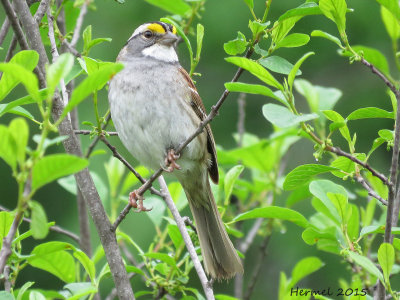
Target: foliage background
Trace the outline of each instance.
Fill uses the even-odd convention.
[[[360,64],[349,65],[348,60],[336,55],[336,47],[324,39],[312,38],[309,44],[299,48],[281,49],[278,54],[293,63],[305,53],[312,50],[317,52],[301,68],[304,77],[314,84],[341,89],[343,94],[335,109],[343,115],[347,115],[358,107],[376,106],[390,111],[390,99],[383,94],[384,84],[376,79],[369,70]],[[200,22],[206,27],[201,60],[196,71],[201,73],[202,77],[195,77],[197,87],[207,109],[216,102],[223,90],[223,83],[231,79],[236,67],[224,61],[226,54],[223,49],[223,43],[234,38],[238,30],[247,33],[250,14],[242,0],[207,0]],[[289,274],[295,263],[304,257],[314,255],[320,257],[326,264],[321,270],[305,278],[300,284],[310,288],[319,289],[331,287],[334,291],[338,286],[338,278],[350,279],[350,270],[342,261],[341,257],[318,251],[314,247],[306,245],[301,238],[301,229],[289,223],[285,234],[274,233],[268,248],[268,255],[264,261],[260,278],[253,295],[253,299],[276,299],[280,270]],[[92,24],[94,37],[112,37],[112,43],[104,43],[93,50],[90,56],[106,61],[114,61],[120,49],[136,27],[143,23],[165,17],[165,12],[141,0],[127,0],[123,5],[111,0],[96,0],[94,10],[90,10],[84,21],[84,26]],[[347,33],[353,45],[361,43],[378,49],[389,58],[391,64],[391,44],[380,18],[379,5],[373,0],[349,0],[347,5],[355,11],[347,15]],[[40,200],[50,218],[63,227],[78,233],[77,210],[73,195],[68,193],[54,182],[40,190],[35,197]],[[237,100],[238,94],[232,93],[224,105],[219,116],[212,123],[216,143],[227,150],[236,144],[232,136],[236,131],[238,111]],[[273,100],[261,96],[246,95],[246,131],[266,138],[272,131],[271,125],[262,115],[261,106]],[[131,213],[122,224],[122,228],[141,245],[146,246],[152,241],[155,234],[154,227],[145,213],[137,214]],[[379,128],[391,128],[392,120],[377,119],[373,122],[362,120],[349,124],[351,132],[357,131],[357,150],[367,152]],[[13,209],[16,197],[16,184],[10,175],[8,166],[0,159],[0,204]],[[298,165],[314,161],[312,144],[302,139],[290,149],[287,171]],[[17,279],[21,282],[33,279],[38,287],[55,289],[55,285],[64,285],[58,279],[40,270],[28,267]],[[336,27],[323,16],[308,16],[296,24],[295,31],[309,34],[314,28],[336,34]],[[284,1],[273,1],[268,19],[275,20],[286,10],[299,6],[304,1],[288,0]],[[106,185],[107,180],[103,164],[110,158],[108,150],[105,155],[97,155],[91,159],[90,169],[100,175]],[[370,164],[378,169],[388,168],[391,153],[380,147]],[[94,120],[92,101],[86,101],[80,107],[79,120]],[[249,274],[257,261],[258,248],[254,247],[248,252],[245,263],[245,275]],[[311,212],[311,202],[307,200],[297,204],[294,208],[307,217]],[[182,43],[179,48],[180,62],[188,69],[189,63],[186,47]],[[105,112],[108,105],[106,92],[99,93],[100,111]],[[232,289],[232,283],[214,284],[216,294]],[[115,137],[110,139],[120,151],[134,163],[132,158]],[[264,0],[255,0],[255,9],[260,15],[264,8]],[[303,112],[306,108],[305,100],[297,95],[297,104]],[[250,75],[245,73],[240,81],[259,83]],[[283,205],[288,193],[282,193],[276,205]],[[90,139],[86,136],[81,138],[84,149],[89,145]],[[8,124],[12,117],[3,116],[0,123]],[[36,242],[31,239],[32,245],[26,244],[26,251],[32,250]],[[17,89],[12,96],[22,96],[25,92]],[[139,280],[133,280],[134,288],[144,283]],[[0,51],[0,59],[4,60],[6,48]],[[99,242],[93,229],[93,241],[97,246]],[[46,240],[55,240],[55,233],[50,233]],[[35,124],[30,123],[32,133],[38,131]],[[0,10],[0,21],[4,20],[4,12]],[[58,240],[68,240],[62,236],[56,236]],[[10,33],[4,44],[8,44],[11,37]],[[108,285],[113,285],[110,277]],[[245,285],[249,278],[245,276]],[[98,148],[105,148],[100,143]],[[55,153],[57,148],[51,148]]]

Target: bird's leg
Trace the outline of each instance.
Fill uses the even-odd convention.
[[[143,196],[138,194],[136,190],[133,190],[129,195],[129,203],[133,208],[137,208],[137,212],[147,211],[151,211],[152,209],[153,208],[147,209],[149,208],[144,207],[143,202],[144,198]]]
[[[176,162],[176,161],[180,156],[179,154],[175,154],[175,150],[174,149],[170,149],[169,151],[168,149],[167,155],[165,159],[165,164],[166,168],[162,168],[166,171],[169,172],[175,171],[173,170],[176,169],[180,170],[181,168]]]

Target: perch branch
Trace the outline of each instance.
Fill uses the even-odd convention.
[[[190,256],[200,280],[207,300],[215,299],[214,296],[212,287],[208,280],[198,257],[195,250],[194,246],[186,229],[184,221],[180,215],[170,194],[167,185],[162,175],[158,179],[163,197],[176,222]]]

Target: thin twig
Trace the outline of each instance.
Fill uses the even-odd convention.
[[[89,158],[90,156],[97,144],[100,139],[100,137],[101,136],[97,135],[87,149],[85,155],[86,158]],[[103,125],[102,126],[102,131],[105,130],[108,125],[110,120],[111,120],[111,115],[109,114],[106,118]]]
[[[1,46],[5,39],[9,30],[10,24],[8,17],[6,17],[1,27],[0,32],[0,46]]]
[[[46,12],[49,7],[50,0],[41,0],[41,1],[35,14],[34,17],[35,22],[38,24],[40,23]]]
[[[65,38],[62,42],[62,44],[66,46],[66,47],[69,51],[70,52],[75,56],[79,58],[83,57],[82,56],[80,52],[78,51],[72,46],[71,45]]]
[[[387,177],[381,173],[372,168],[369,164],[360,160],[349,153],[345,152],[339,148],[331,146],[328,146],[324,149],[326,150],[336,154],[340,156],[343,156],[362,166],[364,168],[368,170],[372,173],[372,175],[380,179],[385,185],[389,186],[391,184],[390,183]]]
[[[17,212],[13,220],[13,222],[6,237],[3,240],[3,242],[2,247],[0,251],[0,274],[2,274],[7,261],[12,252],[11,249],[12,242],[17,231],[22,218],[24,213],[24,209],[20,207],[18,207]],[[29,177],[26,182],[24,188],[23,195],[19,195],[22,199],[26,199],[29,195],[31,191],[31,178]]]
[[[191,220],[188,216],[186,216],[182,217],[182,218],[186,226],[189,226],[197,235],[197,230],[195,226]]]
[[[368,191],[368,195],[369,195],[374,198],[381,202],[383,205],[387,206],[388,204],[388,202],[378,195],[369,185],[364,178],[360,175],[358,175],[357,177],[356,175],[356,180]]]
[[[117,150],[116,147],[112,146],[104,136],[103,136],[100,138],[105,145],[112,151],[114,157],[115,157],[123,163],[137,178],[142,184],[145,184],[146,183],[146,179],[143,178],[129,163]],[[159,196],[162,197],[162,194],[158,191],[152,187],[150,189],[151,193]]]
[[[93,133],[93,131],[89,130],[74,130],[75,135],[76,134],[85,135],[89,135]],[[116,132],[105,132],[105,135],[116,136],[119,134]]]
[[[269,243],[271,237],[270,233],[264,240],[260,247],[260,252],[258,262],[255,266],[255,268],[250,280],[250,283],[243,299],[246,300],[250,300],[255,286],[261,270],[263,265],[263,261],[265,257],[267,254],[267,247]]]
[[[12,287],[9,276],[10,274],[10,269],[11,269],[9,265],[6,265],[4,269],[4,274],[3,272],[4,278],[4,290],[7,292],[11,292],[11,285]]]
[[[18,42],[15,34],[14,33],[9,47],[6,55],[5,62],[9,62],[11,59],[13,55],[13,54]]]
[[[76,24],[71,41],[70,46],[71,44],[71,47],[75,48],[80,36],[80,34],[83,23],[84,18],[87,12],[87,5],[86,1],[82,4],[81,8],[80,13],[77,20]]]
[[[176,222],[192,261],[200,280],[207,300],[214,299],[214,295],[212,287],[209,282],[195,250],[194,246],[186,229],[185,224],[176,207],[174,201],[173,201],[163,176],[159,176],[158,179],[163,197]]]
[[[258,231],[262,224],[262,222],[265,220],[262,218],[257,218],[250,230],[248,232],[245,239],[243,241],[239,246],[239,250],[244,254],[247,252],[250,246],[253,242],[256,236]]]
[[[238,146],[241,147],[243,143],[243,139],[245,131],[245,118],[246,114],[245,109],[246,101],[245,103],[246,94],[244,93],[240,93],[237,102],[238,100],[238,120],[237,124],[238,138]]]

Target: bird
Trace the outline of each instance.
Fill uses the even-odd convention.
[[[239,273],[243,273],[242,263],[226,231],[210,187],[209,176],[214,183],[218,183],[219,177],[216,150],[213,134],[209,125],[178,154],[175,149],[197,130],[200,124],[206,117],[206,111],[195,85],[186,71],[180,64],[176,50],[179,37],[175,26],[162,22],[150,22],[141,25],[136,29],[118,55],[116,60],[124,65],[124,69],[110,79],[108,95],[112,119],[120,139],[129,152],[142,164],[155,171],[161,167],[175,176],[182,186],[185,193],[195,222],[205,269],[208,275],[217,280],[228,279]],[[134,193],[131,198],[131,205],[136,206]],[[141,209],[146,210],[142,203]]]

